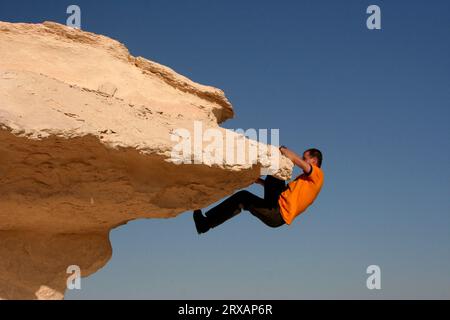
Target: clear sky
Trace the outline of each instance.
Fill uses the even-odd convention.
[[[168,66],[196,81],[223,89],[235,108],[236,118],[225,123],[227,128],[280,128],[281,143],[299,152],[312,145],[324,151],[325,185],[315,204],[289,227],[270,229],[246,212],[204,236],[196,235],[190,211],[170,220],[139,220],[112,231],[113,258],[103,269],[82,281],[82,290],[67,292],[66,299],[119,298],[158,299],[236,298],[275,299],[336,298],[388,299],[395,298],[450,298],[450,22],[450,1],[321,0],[311,1],[234,1],[230,0],[160,1],[0,1],[0,20],[14,22],[39,22],[50,20],[65,23],[67,5],[77,3],[82,9],[82,29],[115,38],[125,44],[133,55],[143,56]],[[380,5],[382,16],[382,30],[368,30],[366,8],[372,4]],[[381,290],[367,290],[366,285],[366,267],[377,264],[381,269]],[[249,190],[262,195],[261,186],[253,186]]]

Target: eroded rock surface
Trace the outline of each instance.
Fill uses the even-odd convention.
[[[83,276],[96,272],[111,257],[109,230],[138,218],[171,218],[186,211],[207,206],[241,188],[248,187],[260,174],[262,168],[275,168],[273,174],[285,180],[291,176],[292,162],[278,154],[277,148],[257,143],[257,147],[266,147],[268,157],[241,162],[234,158],[231,162],[208,153],[208,143],[203,142],[200,146],[205,162],[196,164],[180,164],[172,158],[174,147],[178,142],[173,139],[174,132],[181,128],[194,135],[195,123],[201,123],[203,130],[214,129],[225,137],[227,133],[244,142],[246,151],[256,144],[218,126],[234,115],[232,107],[221,90],[198,84],[164,66],[140,57],[133,57],[123,45],[112,39],[50,22],[39,24],[15,24],[0,22],[0,299],[62,299],[65,291],[68,265],[79,265]]]

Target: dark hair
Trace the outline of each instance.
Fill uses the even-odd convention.
[[[316,158],[318,163],[318,167],[321,167],[323,158],[322,152],[320,150],[313,148],[306,150],[305,153],[308,152],[311,157]]]

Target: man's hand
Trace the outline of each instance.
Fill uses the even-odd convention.
[[[284,155],[284,151],[287,150],[287,147],[283,145],[279,147],[279,151]]]
[[[282,154],[288,158],[296,165],[302,169],[305,173],[307,173],[311,172],[312,166],[302,159],[304,158],[300,156],[286,147],[282,145],[279,149]]]

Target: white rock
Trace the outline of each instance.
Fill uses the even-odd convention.
[[[261,169],[273,166],[273,160],[263,156],[254,163],[227,162],[205,154],[205,143],[200,152],[207,155],[203,164],[175,164],[170,154],[176,143],[171,140],[171,133],[181,128],[194,133],[194,121],[199,121],[205,129],[213,129],[225,136],[227,131],[217,125],[233,116],[233,108],[221,90],[195,83],[166,67],[140,57],[134,58],[123,45],[112,39],[49,22],[41,24],[15,24],[0,22],[0,239],[0,299],[47,299],[62,298],[65,291],[67,265],[80,265],[83,277],[103,267],[112,254],[108,236],[111,229],[136,218],[170,218],[186,211],[204,207],[252,183],[260,174]],[[292,163],[282,156],[274,175],[286,180],[292,174]],[[269,148],[273,155],[279,156],[277,148]]]

